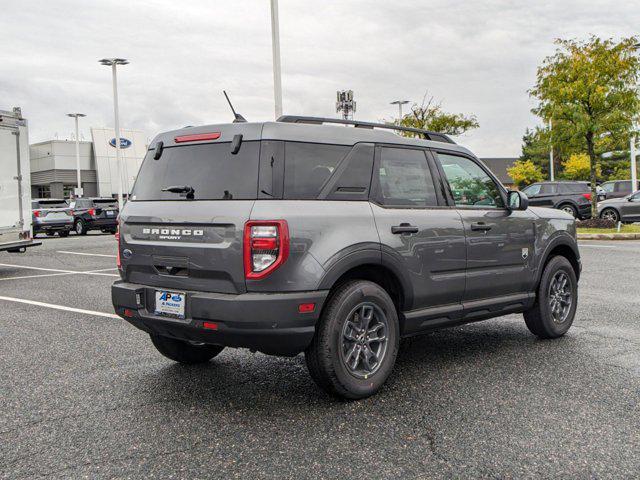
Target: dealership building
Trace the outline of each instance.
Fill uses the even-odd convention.
[[[76,153],[74,140],[51,140],[30,145],[32,198],[68,198],[77,186]],[[116,160],[115,133],[113,128],[91,128],[92,141],[79,141],[80,154],[81,182],[84,196],[116,197],[118,189],[118,170]],[[131,190],[141,164],[148,147],[147,137],[140,131],[121,129],[121,148],[123,191],[125,195]]]

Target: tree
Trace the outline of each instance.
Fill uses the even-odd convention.
[[[540,167],[536,166],[531,160],[519,160],[514,162],[513,166],[507,169],[507,172],[519,189],[523,188],[535,182],[543,180],[544,177]]]
[[[553,144],[559,141],[584,144],[590,163],[589,177],[592,190],[592,215],[596,215],[597,196],[595,191],[597,177],[598,149],[610,144],[619,144],[622,139],[628,139],[632,131],[634,119],[638,117],[640,103],[637,96],[636,85],[640,68],[640,61],[634,53],[634,46],[637,42],[636,38],[627,38],[617,43],[611,39],[603,40],[593,36],[586,41],[568,40],[555,40],[558,47],[554,55],[547,57],[538,69],[536,83],[530,94],[539,101],[533,112],[552,125]]]
[[[519,159],[522,162],[529,161],[539,168],[543,178],[549,178],[549,155],[550,145],[549,141],[548,130],[537,126],[534,130],[527,129],[523,137],[522,152]]]
[[[572,154],[563,164],[563,177],[570,180],[588,180],[590,175],[590,160],[588,155],[583,153],[581,154]],[[599,178],[601,175],[600,165],[598,165],[596,170],[596,174]]]
[[[421,105],[415,104],[411,107],[411,112],[392,122],[396,125],[433,131],[449,135],[460,135],[469,130],[479,127],[479,123],[474,115],[467,116],[463,114],[459,114],[444,112],[440,103],[435,103],[433,96],[427,100],[428,93],[425,93]],[[407,137],[417,137],[419,134],[401,131],[400,134]]]

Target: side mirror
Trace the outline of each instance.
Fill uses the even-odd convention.
[[[529,200],[527,196],[523,192],[519,191],[508,191],[508,208],[513,211],[518,210],[526,210],[529,205]]]

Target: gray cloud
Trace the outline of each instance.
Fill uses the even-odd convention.
[[[552,51],[554,37],[627,36],[636,33],[634,26],[640,25],[640,10],[636,2],[590,1],[394,1],[311,1],[280,0],[284,104],[285,113],[332,116],[336,89],[353,88],[358,104],[357,118],[375,120],[392,117],[396,111],[388,102],[398,98],[419,101],[427,89],[451,111],[476,114],[482,128],[459,139],[482,156],[518,155],[523,129],[536,123],[526,91],[532,86],[537,64]],[[31,124],[31,141],[47,140],[57,133],[62,138],[68,137],[74,125],[64,114],[73,110],[88,113],[83,130],[88,138],[88,126],[113,125],[110,72],[96,61],[106,56],[124,56],[132,63],[119,71],[122,126],[144,130],[150,137],[162,130],[185,125],[230,121],[230,114],[220,90],[228,89],[238,110],[250,120],[268,120],[273,114],[269,1],[265,0],[241,1],[133,1],[25,0],[21,2],[3,2],[0,23],[3,41],[0,51],[0,109],[20,105]]]

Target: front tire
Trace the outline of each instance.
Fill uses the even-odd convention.
[[[196,345],[183,341],[163,336],[151,334],[150,336],[153,344],[162,355],[174,361],[185,364],[198,364],[207,362],[219,354],[225,347],[214,345]]]
[[[393,369],[399,348],[399,324],[395,305],[386,291],[377,284],[369,281],[350,281],[339,287],[331,297],[325,307],[311,344],[305,352],[306,363],[312,377],[316,384],[331,395],[347,399],[360,399],[373,395],[382,387]]]
[[[75,231],[77,235],[86,235],[87,233],[87,229],[85,223],[82,219],[78,219],[76,222],[75,227]]]
[[[534,335],[544,339],[558,338],[566,333],[572,325],[576,312],[578,296],[577,277],[570,262],[563,256],[554,256],[548,262],[544,268],[538,288],[536,302],[532,308],[524,313],[525,322],[528,328]]]
[[[606,208],[601,212],[600,217],[602,219],[611,220],[617,223],[621,220],[618,213],[615,209],[611,208]]]

